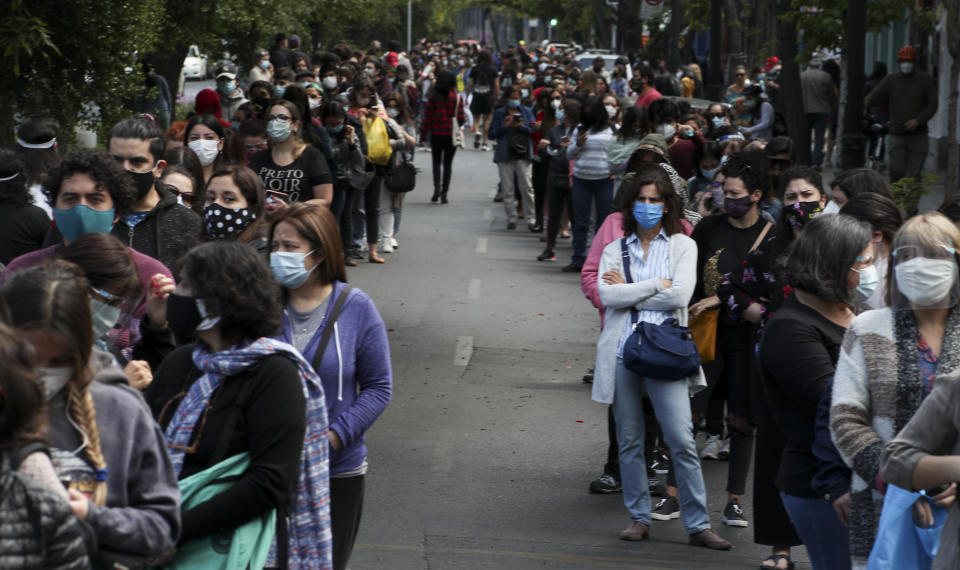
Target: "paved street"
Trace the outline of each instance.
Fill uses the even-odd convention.
[[[629,521],[620,495],[601,496],[587,493],[588,482],[601,473],[606,446],[605,408],[589,400],[590,387],[580,379],[592,364],[598,331],[597,313],[580,293],[578,275],[559,272],[570,259],[570,240],[561,240],[557,263],[536,262],[543,245],[525,226],[507,233],[502,205],[491,201],[497,180],[491,154],[468,149],[456,155],[449,206],[431,205],[430,153],[418,153],[419,187],[406,197],[398,249],[382,267],[362,262],[348,273],[351,282],[371,295],[389,327],[396,389],[392,403],[368,436],[370,468],[364,518],[350,568],[405,570],[652,568],[754,568],[770,550],[752,544],[752,529],[731,529],[722,525],[726,462],[705,463],[713,528],[737,545],[731,553],[688,547],[681,521],[653,522],[652,540],[641,543],[620,542],[616,535]],[[799,568],[809,568],[804,552],[794,551]],[[747,514],[753,513],[748,497],[744,497]]]

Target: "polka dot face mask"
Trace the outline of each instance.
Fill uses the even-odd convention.
[[[229,239],[234,240],[257,218],[254,210],[250,208],[234,209],[227,208],[218,204],[212,204],[204,207],[204,214],[206,233],[209,237],[220,239]]]

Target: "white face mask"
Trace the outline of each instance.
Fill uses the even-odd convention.
[[[617,115],[618,109],[616,106],[610,105],[606,105],[605,108],[609,118],[612,119]]]
[[[840,212],[840,208],[835,201],[830,201],[823,210],[823,214],[836,214]]]
[[[956,263],[952,260],[917,257],[898,264],[894,267],[897,289],[914,305],[920,307],[929,307],[942,302],[949,303],[948,297],[951,293],[957,280],[958,269]]]
[[[656,126],[655,132],[661,134],[668,143],[673,139],[676,133],[676,127],[671,124],[664,124]]]
[[[558,100],[552,100],[551,103],[551,107],[555,110],[559,109],[561,107],[562,101]]]
[[[202,166],[207,166],[213,163],[219,152],[219,140],[214,140],[200,139],[188,142],[188,147],[196,153]]]
[[[910,62],[903,62],[899,64],[899,66],[901,72],[908,75],[912,73],[914,69],[914,63]]]
[[[63,367],[57,368],[37,367],[38,380],[44,392],[45,400],[49,401],[64,388],[73,375],[74,367]]]
[[[322,79],[322,85],[325,90],[333,90],[337,88],[338,84],[337,78],[333,76],[327,76]]]
[[[308,101],[309,109],[313,110],[320,107],[321,105],[321,100],[318,98],[310,98]]]
[[[393,119],[396,119],[399,115],[400,114],[399,109],[390,107],[386,109],[387,116]]]

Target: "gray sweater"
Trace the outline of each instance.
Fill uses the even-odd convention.
[[[877,105],[889,103],[890,123],[890,133],[894,135],[919,134],[926,134],[928,122],[936,112],[938,107],[938,97],[936,81],[928,74],[922,71],[916,71],[908,76],[900,72],[888,74],[883,80],[872,89],[866,98],[864,104],[867,109]],[[920,123],[913,131],[906,131],[904,124],[913,118]]]
[[[102,449],[107,465],[107,498],[105,506],[95,506],[91,503],[86,520],[94,529],[100,546],[109,550],[154,557],[173,547],[180,533],[180,492],[166,449],[162,433],[139,394],[127,385],[125,377],[110,355],[95,350],[90,362],[96,374],[89,388],[93,398]],[[71,453],[82,445],[83,437],[67,418],[67,394],[64,390],[49,402],[49,440],[56,470],[61,479],[90,477],[93,473],[82,452],[76,455]]]

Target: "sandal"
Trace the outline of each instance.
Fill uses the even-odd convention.
[[[344,262],[345,266],[353,267],[357,266],[357,264],[355,260],[348,256],[346,256]]]
[[[794,570],[795,566],[788,554],[773,554],[761,562],[771,561],[775,565],[771,566],[761,564],[760,570]],[[782,560],[786,560],[788,566],[784,567],[780,567],[779,564]]]
[[[375,255],[370,255],[369,260],[370,263],[384,264],[385,263],[385,259]]]

